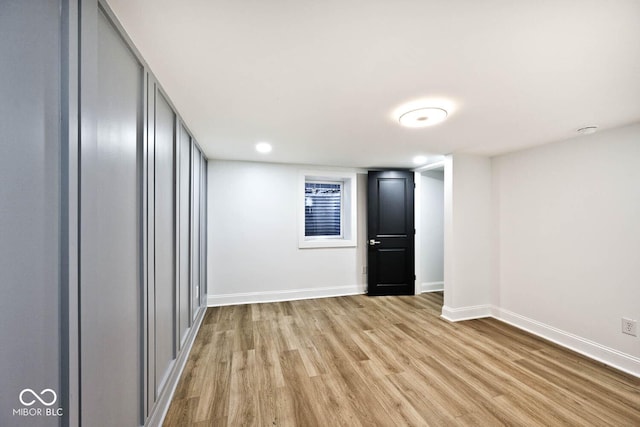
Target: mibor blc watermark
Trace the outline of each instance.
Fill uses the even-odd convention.
[[[44,389],[39,393],[29,388],[24,388],[19,395],[19,400],[23,407],[13,409],[13,416],[32,417],[59,417],[63,415],[63,409],[60,407],[54,408],[53,406],[57,401],[57,395],[55,391],[51,389]]]

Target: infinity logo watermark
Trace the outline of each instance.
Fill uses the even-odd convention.
[[[56,402],[57,398],[57,394],[51,389],[45,389],[41,391],[40,395],[36,394],[32,389],[27,388],[22,390],[19,396],[19,399],[22,404],[26,406],[31,406],[36,402],[36,398],[41,403],[46,406],[52,406]],[[48,393],[51,394],[53,398],[50,402],[47,402],[39,396],[43,396]],[[23,397],[27,392],[31,394],[35,399],[29,401],[25,401]]]
[[[63,415],[63,409],[59,407],[57,408],[49,408],[57,402],[57,395],[55,391],[49,388],[43,390],[38,394],[33,389],[25,388],[19,393],[19,402],[26,407],[15,409],[13,409],[13,416],[32,416],[59,417]],[[46,408],[36,407],[30,407],[38,402]]]

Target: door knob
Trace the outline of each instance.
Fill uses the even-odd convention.
[[[381,243],[380,241],[377,241],[373,239],[370,239],[369,241],[369,245],[372,246],[373,246],[377,245]]]

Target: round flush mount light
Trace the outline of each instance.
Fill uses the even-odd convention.
[[[592,134],[596,132],[598,128],[597,126],[586,126],[588,127],[584,127],[577,130],[578,133],[585,135]]]
[[[272,145],[266,142],[260,142],[256,144],[255,149],[260,153],[264,154],[268,153],[272,151]]]
[[[421,165],[427,162],[428,158],[426,156],[420,155],[418,155],[413,158],[413,163],[417,165]]]
[[[431,126],[440,123],[446,119],[448,114],[447,111],[441,108],[431,107],[421,108],[411,110],[404,113],[399,117],[399,122],[402,126],[415,128]]]

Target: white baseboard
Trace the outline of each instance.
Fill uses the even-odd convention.
[[[226,294],[222,295],[208,295],[207,300],[208,307],[231,305],[273,302],[320,298],[354,295],[366,293],[366,285],[362,284],[361,285],[343,286],[337,287],[311,288],[291,290]]]
[[[504,309],[494,308],[494,313],[492,317],[538,336],[605,364],[640,378],[640,358],[635,357],[611,348],[534,320],[520,315]]]
[[[627,354],[565,331],[507,310],[491,305],[479,305],[467,307],[455,308],[443,306],[441,317],[448,321],[455,322],[490,317],[503,322],[581,354],[585,356],[637,377],[640,377],[640,358]]]
[[[421,283],[421,293],[436,292],[445,290],[444,289],[444,283],[445,282],[442,281],[438,282],[427,282]]]
[[[455,322],[480,318],[491,317],[493,306],[489,304],[481,305],[458,308],[452,308],[445,305],[442,309],[441,317],[448,321]]]
[[[161,426],[167,413],[180,378],[186,364],[198,331],[200,327],[206,311],[206,307],[203,307],[200,311],[186,338],[185,338],[183,346],[165,383],[161,392],[146,421],[145,426],[150,427],[157,427]]]

